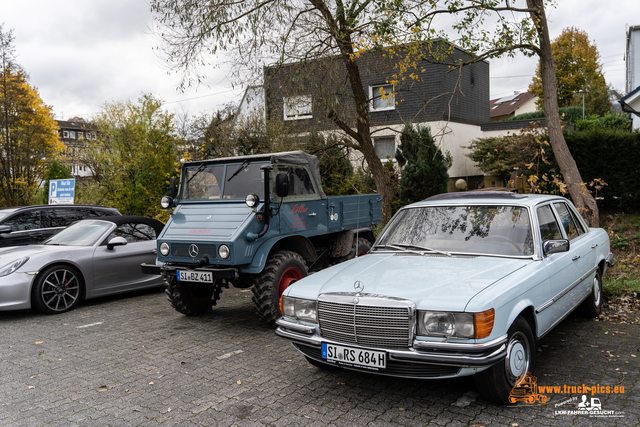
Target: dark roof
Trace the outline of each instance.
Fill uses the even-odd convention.
[[[86,218],[80,221],[94,220],[93,221],[97,220],[108,221],[113,223],[117,225],[117,226],[128,223],[140,223],[148,225],[152,227],[156,232],[159,235],[163,228],[165,224],[155,219],[146,217],[138,216],[109,216],[105,217],[98,217]]]
[[[72,120],[68,121],[60,120],[56,120],[57,124],[60,129],[85,130],[96,130],[99,128],[95,124],[83,121],[76,121]]]
[[[519,108],[537,95],[526,92],[525,93],[521,93],[511,96],[490,100],[490,117],[498,117],[512,115]]]
[[[0,208],[0,212],[14,212],[24,210],[48,209],[73,207],[78,208],[96,208],[113,211],[114,213],[119,212],[114,208],[96,205],[72,204],[57,204],[53,205],[43,204],[41,205],[22,206],[6,207]]]

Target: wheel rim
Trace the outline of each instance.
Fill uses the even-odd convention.
[[[72,271],[65,269],[60,269],[49,274],[44,280],[41,292],[42,301],[51,311],[63,311],[73,306],[78,299],[80,288],[78,279]]]
[[[594,303],[595,307],[599,307],[601,303],[601,297],[600,280],[599,282],[597,274],[594,280],[593,288],[594,298]]]
[[[530,350],[528,341],[525,335],[521,331],[517,331],[512,335],[507,348],[507,354],[505,360],[505,367],[507,379],[512,386],[515,386],[520,378],[523,378],[529,369],[530,361]]]
[[[285,289],[298,280],[302,279],[302,273],[298,269],[294,267],[290,267],[283,273],[280,279],[278,287],[278,298],[281,297]]]

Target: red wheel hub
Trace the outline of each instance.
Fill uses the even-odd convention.
[[[290,267],[283,273],[280,279],[278,286],[278,298],[281,297],[285,289],[295,282],[303,278],[302,273],[298,269],[294,267]]]

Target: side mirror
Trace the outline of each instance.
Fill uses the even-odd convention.
[[[169,196],[172,198],[170,199],[174,199],[176,194],[176,184],[175,177],[170,177],[169,190]]]
[[[281,198],[287,197],[289,193],[289,176],[285,173],[278,173],[276,176],[276,195]]]
[[[11,227],[7,225],[3,225],[1,226],[0,227],[0,234],[4,234],[11,233]]]
[[[119,236],[116,236],[109,241],[107,245],[107,249],[111,250],[116,246],[123,246],[127,244],[127,240],[123,237]]]
[[[570,245],[569,240],[563,239],[557,240],[548,240],[543,242],[543,249],[544,255],[550,255],[556,253],[566,252],[569,251]]]

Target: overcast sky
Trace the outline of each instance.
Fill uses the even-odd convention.
[[[135,100],[143,93],[150,93],[162,99],[170,112],[187,111],[190,115],[214,110],[231,101],[239,102],[245,88],[232,88],[224,70],[211,70],[205,85],[189,89],[182,93],[176,90],[179,80],[176,75],[167,73],[167,68],[155,50],[160,43],[152,33],[152,15],[146,0],[0,0],[0,19],[5,31],[13,28],[18,61],[30,75],[30,84],[37,88],[43,101],[52,107],[57,119],[68,119],[75,116],[89,118],[106,103],[121,100]],[[551,37],[556,38],[564,28],[574,26],[587,32],[591,41],[597,45],[607,83],[624,93],[625,83],[625,65],[624,58],[626,25],[640,25],[640,0],[559,0],[560,6],[548,11]],[[520,57],[514,59],[491,61],[491,98],[501,97],[517,91],[525,91],[535,71],[536,59]]]

